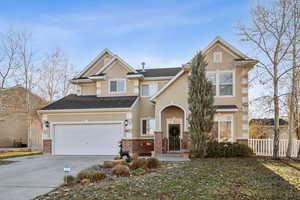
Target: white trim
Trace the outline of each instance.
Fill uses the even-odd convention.
[[[119,94],[126,93],[126,79],[120,79],[122,78],[118,79],[120,78],[116,78],[112,79],[109,79],[108,82],[109,83],[108,86],[108,93],[111,94]],[[111,88],[110,87],[111,81],[124,81],[124,90],[123,91],[119,91],[113,92],[115,91],[110,91]]]
[[[237,112],[238,110],[238,108],[234,108],[236,109],[216,109],[216,112]]]
[[[130,108],[105,108],[101,109],[65,109],[49,110],[39,110],[36,112],[41,113],[54,113],[58,112],[56,113],[72,112],[89,112],[87,113],[92,112],[97,112],[114,111],[128,111],[132,109]]]
[[[119,60],[129,71],[136,73],[138,73],[137,71],[128,64],[122,59],[117,55],[114,55],[114,56],[109,63],[108,63],[97,72],[97,74],[99,74],[103,72],[108,69],[115,60]]]
[[[130,108],[130,110],[133,109],[139,100],[140,97],[137,97],[135,101]]]
[[[147,133],[149,134],[143,134],[143,120],[155,120],[155,124],[156,124],[156,120],[155,117],[141,117],[140,120],[140,136],[143,136],[141,137],[146,136],[144,137],[150,136],[154,136],[155,129],[154,131],[155,127],[154,127],[153,131],[152,129],[153,134]]]
[[[155,131],[160,132],[161,132],[162,128],[161,123],[161,118],[162,120],[161,114],[164,109],[168,107],[173,106],[177,107],[183,110],[184,114],[184,118],[183,120],[184,124],[183,131],[184,132],[188,131],[187,126],[187,122],[188,114],[186,110],[185,111],[184,107],[178,104],[174,104],[173,103],[169,104],[165,106],[159,110],[159,117],[158,115],[159,124],[158,124],[159,126],[157,130]]]
[[[218,124],[218,142],[220,142],[220,122],[229,122],[227,121],[231,122],[231,131],[230,135],[231,133],[231,139],[230,137],[229,141],[233,142],[235,141],[234,134],[234,123],[233,114],[228,114],[222,115],[223,114],[215,116],[214,122],[217,122]],[[225,119],[223,118],[227,116],[231,117],[230,118],[230,120]]]
[[[218,42],[219,42],[224,45],[228,47],[231,50],[241,57],[244,58],[248,58],[248,56],[247,56],[239,50],[238,49],[234,47],[230,44],[224,40],[219,36],[217,36],[213,41],[209,43],[207,47],[202,50],[203,53],[207,51],[214,45]]]
[[[129,78],[142,78],[145,77],[141,74],[127,74],[126,77]]]
[[[124,123],[124,121],[69,121],[71,122],[65,121],[67,122],[50,122],[50,136],[51,142],[52,148],[51,146],[52,151],[51,154],[54,155],[55,155],[55,137],[54,126],[57,125],[69,125],[76,124],[80,125],[81,124],[119,124],[121,125],[122,133],[122,139],[125,138]]]
[[[92,80],[88,79],[78,79],[76,80],[70,80],[71,83],[89,83],[94,82]]]
[[[105,80],[106,76],[104,75],[102,76],[92,76],[88,77],[89,79],[94,80]]]
[[[211,71],[207,71],[206,74],[216,74],[216,95],[213,97],[220,98],[218,97],[224,98],[231,97],[235,97],[235,93],[236,87],[235,88],[236,83],[235,83],[236,70],[234,69],[232,70],[219,70]],[[222,73],[232,73],[232,95],[219,95],[220,93],[220,74]]]
[[[223,58],[222,53],[221,51],[216,51],[214,52],[213,53],[213,63],[216,64],[221,64],[222,62],[222,56]],[[219,58],[219,60],[216,59]]]
[[[181,141],[183,137],[183,126],[182,119],[178,118],[174,118],[176,117],[172,118],[167,118],[166,121],[167,137],[168,139],[168,147],[167,145],[168,152],[180,152],[182,150],[181,147]],[[175,125],[179,123],[170,123],[167,121],[171,119],[172,121],[173,119],[181,121],[180,122],[179,124],[180,128],[180,139],[179,150],[177,151],[170,151],[169,148],[169,124],[175,124]]]
[[[169,80],[173,78],[175,76],[163,76],[159,77],[144,77],[144,80]]]
[[[99,97],[101,96],[101,82],[100,81],[96,81],[96,96]]]
[[[99,53],[101,54],[98,54],[85,68],[75,77],[78,78],[80,77],[89,70],[105,53],[111,54],[109,55],[114,56],[114,54],[108,49],[106,48]]]
[[[183,74],[184,74],[185,71],[183,70],[181,70],[176,76],[171,79],[168,83],[163,86],[165,87],[162,87],[153,97],[152,96],[150,100],[152,101],[157,97],[165,90],[174,82]]]

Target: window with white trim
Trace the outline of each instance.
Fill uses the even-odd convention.
[[[142,137],[144,135],[153,135],[154,133],[155,123],[155,119],[141,119],[141,133]]]
[[[207,80],[211,82],[213,86],[213,90],[214,96],[233,96],[234,94],[234,84],[233,86],[234,80],[234,75],[232,71],[221,71],[219,72],[207,72],[206,74]]]
[[[141,96],[148,97],[152,96],[157,92],[158,88],[157,83],[143,83],[141,86]]]
[[[110,80],[109,85],[111,86],[109,86],[111,94],[112,93],[118,93],[125,92],[125,80]]]
[[[222,52],[214,52],[213,55],[213,63],[222,63]]]
[[[233,94],[233,73],[231,72],[220,72],[219,75],[219,96],[232,96]]]
[[[206,76],[207,76],[208,81],[211,82],[214,96],[216,96],[216,82],[217,84],[216,80],[217,82],[216,73],[212,72],[208,72]]]
[[[214,120],[213,128],[212,129],[210,133],[210,137],[213,139],[217,140],[219,142],[229,142],[233,141],[233,119],[232,115],[222,115],[224,116],[216,117]]]

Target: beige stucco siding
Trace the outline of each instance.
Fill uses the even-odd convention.
[[[162,131],[165,137],[169,136],[168,135],[167,129],[168,131],[167,124],[167,119],[174,119],[172,118],[180,119],[182,121],[182,125],[181,129],[184,127],[184,112],[180,108],[171,106],[163,110],[162,113],[161,117]],[[183,130],[179,130],[181,131],[181,135],[183,132]]]
[[[91,67],[91,68],[82,75],[82,77],[88,77],[92,75],[97,74],[98,71],[106,64],[105,61],[109,61],[107,60],[112,58],[112,56],[110,54],[106,53]]]
[[[188,74],[186,71],[182,76],[178,78],[175,82],[168,87],[168,89],[156,98],[155,111],[155,116],[160,116],[161,111],[166,107],[170,105],[175,105],[181,107],[185,112],[185,118],[187,117],[188,107],[188,101],[187,103],[188,97],[188,86],[187,82]],[[161,120],[157,117],[156,124],[156,128],[161,131]],[[185,129],[183,130],[186,130],[186,126]]]
[[[135,84],[134,86],[135,80],[130,80],[126,78],[126,76],[129,71],[124,65],[124,64],[118,61],[115,61],[112,65],[103,72],[107,75],[106,76],[105,80],[101,81],[101,96],[136,96],[139,94],[134,91]],[[109,81],[115,79],[123,79],[126,81],[125,92],[119,93],[110,93],[109,90]]]
[[[79,85],[81,86],[81,95],[96,95],[96,84],[94,83],[87,83]]]
[[[138,138],[140,135],[140,119],[139,115],[140,111],[140,98],[137,103],[134,106],[131,111],[131,115],[132,127],[131,134],[132,132],[132,138]]]

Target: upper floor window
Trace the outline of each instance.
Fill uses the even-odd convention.
[[[223,72],[219,74],[219,95],[222,96],[232,96],[233,94],[233,73],[231,72]]]
[[[229,71],[231,72],[207,72],[206,76],[207,76],[208,81],[209,81],[212,83],[213,87],[213,92],[214,96],[233,96],[234,88],[233,82],[234,78],[233,79],[234,75],[233,72]]]
[[[222,52],[214,52],[213,55],[213,63],[221,63],[222,61]]]
[[[142,119],[141,122],[142,131],[141,135],[153,135],[154,131],[153,133],[155,126],[155,119]]]
[[[157,88],[158,88],[156,83],[148,83],[146,84],[147,83],[141,85],[141,96],[148,97],[153,95],[157,92]]]
[[[214,73],[208,72],[207,75],[208,82],[209,80],[212,84],[213,88],[212,87],[213,91],[214,96],[216,96],[216,80],[217,82],[216,77],[216,73],[212,72]]]
[[[125,92],[125,80],[110,80],[109,88],[111,93],[120,93]]]

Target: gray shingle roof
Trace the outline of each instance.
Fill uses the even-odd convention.
[[[216,105],[215,108],[218,109],[236,109],[239,108],[235,105]]]
[[[107,97],[87,96],[78,96],[74,94],[71,94],[41,109],[42,110],[50,110],[71,109],[91,109],[112,108],[130,108],[137,98],[137,96],[131,96]]]
[[[272,118],[257,118],[255,119],[251,119],[249,123],[250,124],[257,124],[269,126],[274,126],[274,119]],[[281,126],[288,125],[288,122],[287,121],[283,119],[279,119],[279,125]]]
[[[145,69],[145,71],[140,70],[142,69],[137,70],[135,70],[139,73],[144,75],[144,77],[159,77],[170,76],[174,76],[183,68],[179,67],[175,67],[177,68],[159,68]]]

